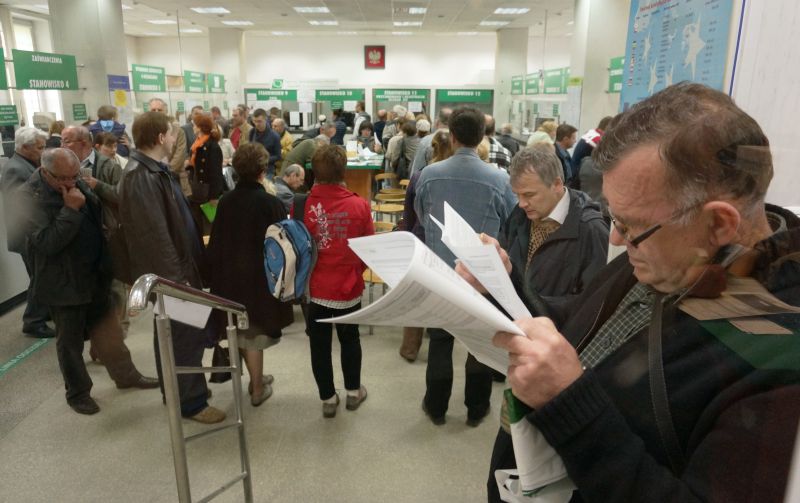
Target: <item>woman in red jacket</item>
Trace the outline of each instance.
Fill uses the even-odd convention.
[[[312,159],[312,167],[316,180],[306,201],[304,220],[318,247],[318,260],[310,279],[310,302],[306,313],[307,331],[310,342],[312,369],[323,405],[323,417],[335,417],[340,398],[334,388],[331,352],[333,324],[321,323],[317,320],[343,315],[360,309],[364,283],[362,275],[366,267],[348,246],[347,239],[375,234],[369,202],[346,188],[344,181],[347,159],[344,149],[334,144],[319,147]],[[341,348],[341,362],[347,396],[346,405],[347,410],[355,410],[367,397],[367,390],[360,382],[360,375],[362,354],[360,345],[358,325],[336,324],[336,329]]]

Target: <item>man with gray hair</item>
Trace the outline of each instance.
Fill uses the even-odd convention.
[[[422,138],[420,141],[415,154],[409,177],[413,177],[416,172],[424,168],[429,163],[433,154],[432,141],[435,134],[429,134]],[[449,108],[442,108],[437,116],[436,125],[436,131],[441,129],[448,130],[449,120],[453,110]]]
[[[20,213],[15,192],[29,179],[39,165],[40,159],[45,147],[47,134],[33,127],[27,127],[16,130],[15,139],[15,153],[7,163],[0,179],[0,192],[2,193],[7,237],[7,249],[12,252],[20,254],[22,258],[29,276],[32,280],[33,266],[25,245],[24,229],[20,225]],[[32,295],[30,285],[27,292],[27,303],[23,316],[23,333],[28,336],[39,338],[51,338],[56,336],[55,332],[45,324],[49,316],[47,307],[36,302]]]
[[[50,309],[57,331],[56,351],[66,390],[66,401],[79,414],[95,414],[100,408],[90,395],[92,384],[83,359],[84,338],[87,334],[106,368],[118,388],[157,388],[159,380],[142,376],[136,368],[124,343],[122,331],[114,309],[115,302],[111,294],[112,264],[103,230],[100,200],[80,177],[80,161],[72,151],[64,148],[48,149],[42,156],[42,167],[37,170],[20,190],[24,204],[24,222],[27,245],[34,269],[32,285],[33,297]]]
[[[522,424],[535,428],[562,462],[576,493],[571,500],[614,502],[649,501],[783,502],[800,418],[800,346],[797,342],[800,314],[777,308],[776,300],[800,306],[800,220],[790,211],[764,202],[774,170],[768,139],[757,123],[723,93],[696,83],[685,82],[667,87],[616,117],[591,156],[600,170],[612,220],[611,242],[628,250],[603,268],[577,299],[559,307],[535,292],[521,292],[535,317],[515,321],[524,336],[500,332],[494,335],[493,344],[509,352],[508,379]],[[749,321],[737,317],[741,313],[720,311],[730,298],[748,301]],[[494,470],[488,480],[489,501],[501,501]]]
[[[520,150],[520,143],[512,137],[513,131],[513,125],[510,123],[504,123],[501,127],[499,133],[494,137],[510,152],[512,157]]]
[[[313,172],[310,167],[306,168],[310,163],[313,156],[319,146],[330,144],[330,138],[337,129],[331,123],[322,127],[323,133],[312,139],[305,139],[299,142],[289,153],[284,161],[288,164],[296,164],[303,167],[306,171],[305,176],[305,186],[309,191],[313,184],[314,178]],[[330,137],[327,133],[331,133]]]
[[[393,107],[390,113],[390,119],[385,126],[382,134],[381,141],[385,151],[388,146],[389,140],[399,133],[399,128],[398,121],[406,116],[407,112],[406,108],[398,104]]]
[[[297,164],[291,164],[283,170],[281,176],[275,178],[276,195],[282,202],[288,214],[290,214],[293,205],[295,192],[301,188],[304,184],[305,176],[305,169],[301,166]]]

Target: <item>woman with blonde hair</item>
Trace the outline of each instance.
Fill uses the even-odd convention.
[[[554,144],[558,125],[555,121],[550,120],[542,122],[538,129],[527,139],[527,146],[531,146],[537,143],[545,143]]]

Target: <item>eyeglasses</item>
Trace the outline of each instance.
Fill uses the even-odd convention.
[[[67,183],[70,182],[76,182],[80,177],[80,173],[73,176],[59,176],[54,174],[48,170],[44,169],[42,170],[50,177],[57,182]]]
[[[685,214],[697,207],[699,205],[695,205],[685,208],[674,214],[667,222],[655,224],[636,236],[632,235],[628,226],[619,222],[609,210],[609,215],[612,223],[617,232],[632,246],[636,249],[643,242],[663,227],[663,226],[673,222]]]

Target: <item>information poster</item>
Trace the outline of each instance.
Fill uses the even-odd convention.
[[[209,73],[207,76],[207,93],[225,93],[225,79],[224,75],[220,74]]]
[[[622,88],[624,68],[624,57],[619,57],[615,58],[611,58],[609,66],[609,78],[607,92],[612,93],[620,93]]]
[[[521,75],[518,76],[512,76],[511,81],[511,88],[510,95],[523,95],[523,88],[525,76]]]
[[[70,55],[25,51],[12,49],[13,64],[17,89],[56,90],[79,90],[75,56]]]
[[[80,103],[72,104],[72,110],[73,120],[78,121],[84,121],[88,119],[86,104]]]
[[[698,82],[719,90],[724,87],[729,35],[734,0],[631,0],[631,4],[620,105],[623,110],[673,83],[684,81]]]
[[[537,72],[526,75],[525,80],[525,95],[536,95],[540,94],[540,72]]]
[[[19,124],[19,119],[17,111],[17,107],[14,105],[0,105],[0,126],[11,126]]]
[[[555,69],[544,70],[543,81],[543,94],[566,94],[568,85],[569,73],[569,68],[559,68]]]

